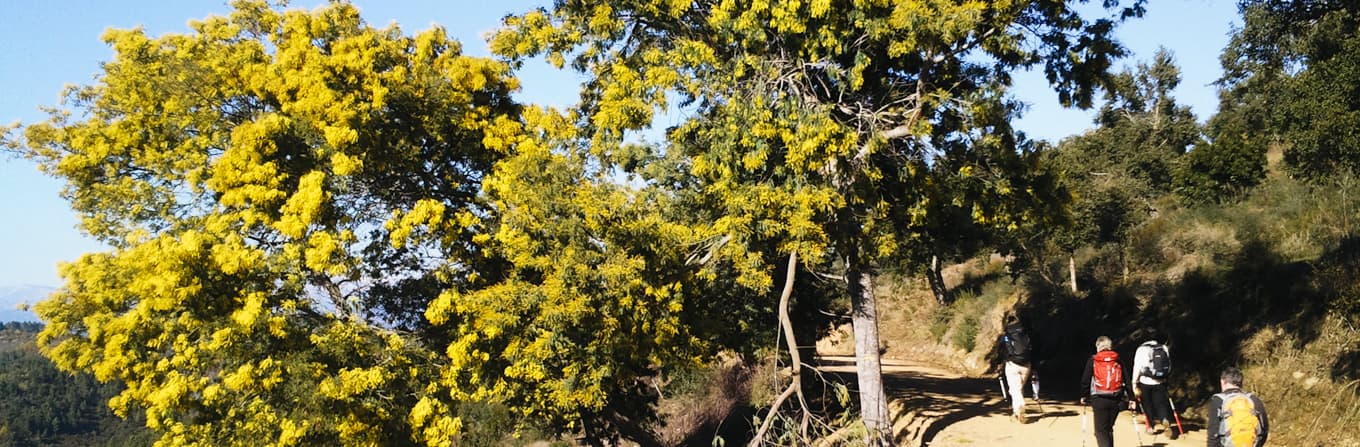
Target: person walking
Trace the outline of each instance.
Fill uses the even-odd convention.
[[[1269,427],[1267,412],[1261,400],[1256,395],[1242,390],[1243,376],[1242,371],[1235,367],[1227,367],[1220,375],[1220,392],[1211,398],[1208,410],[1207,447],[1263,447],[1268,437]]]
[[[1007,313],[1003,320],[1003,332],[1001,340],[1005,353],[1006,361],[1004,367],[1004,371],[1010,396],[1013,416],[1022,424],[1029,422],[1025,409],[1025,400],[1023,396],[1023,391],[1031,376],[1031,367],[1034,356],[1033,340],[1029,336],[1028,332],[1017,316],[1012,313]]]
[[[1146,430],[1148,434],[1156,434],[1155,426],[1160,423],[1164,430],[1170,432],[1169,439],[1176,440],[1180,434],[1173,426],[1172,414],[1166,381],[1171,371],[1171,360],[1168,347],[1157,341],[1155,330],[1149,329],[1145,331],[1149,340],[1140,345],[1135,352],[1132,371],[1133,392],[1136,400],[1141,404],[1145,413],[1147,425]]]
[[[1112,348],[1112,340],[1106,336],[1099,336],[1095,342],[1096,353],[1087,362],[1082,374],[1081,389],[1085,390],[1086,397],[1081,397],[1081,403],[1085,405],[1089,404],[1093,414],[1093,430],[1098,447],[1113,447],[1113,430],[1119,411],[1125,407],[1128,400],[1127,389],[1118,355]]]

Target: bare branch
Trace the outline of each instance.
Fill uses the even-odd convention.
[[[787,265],[786,278],[779,302],[779,321],[786,340],[786,345],[791,357],[791,382],[788,388],[773,402],[770,410],[760,428],[748,446],[753,447],[759,445],[777,415],[782,404],[790,395],[796,393],[802,412],[801,435],[806,438],[811,412],[802,391],[801,377],[802,363],[788,311],[792,290],[794,285],[797,266],[797,251],[790,253]]]

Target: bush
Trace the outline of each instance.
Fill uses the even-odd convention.
[[[955,330],[953,340],[955,346],[968,352],[972,352],[976,348],[977,336],[979,332],[979,320],[974,314],[968,314],[964,316],[958,328]]]
[[[658,404],[658,413],[662,419],[664,427],[658,431],[663,445],[672,446],[703,444],[711,445],[718,436],[731,445],[739,444],[750,434],[750,418],[752,405],[768,405],[768,401],[757,403],[751,402],[754,387],[763,389],[774,384],[756,384],[762,380],[775,377],[779,372],[762,368],[753,372],[738,361],[733,360],[678,372],[664,387],[663,397]],[[772,400],[777,390],[767,396]]]
[[[937,341],[942,341],[946,333],[948,333],[953,323],[954,317],[954,306],[940,306],[935,311],[930,322],[930,333],[933,339]]]
[[[1360,379],[1336,375],[1334,364],[1339,360],[1354,357],[1360,350],[1360,331],[1336,318],[1332,318],[1323,323],[1320,336],[1311,343],[1301,344],[1299,339],[1282,330],[1270,329],[1261,331],[1247,343],[1245,355],[1260,362],[1243,369],[1246,377],[1244,388],[1257,394],[1263,401],[1270,417],[1272,445],[1323,445],[1349,446],[1360,445],[1360,433],[1343,427],[1355,427],[1355,421],[1360,421]]]

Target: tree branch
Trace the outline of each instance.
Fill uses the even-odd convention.
[[[771,426],[783,403],[789,396],[796,393],[803,414],[802,431],[802,437],[807,438],[808,419],[811,414],[802,391],[801,376],[802,364],[791,322],[788,314],[789,302],[795,280],[797,265],[797,251],[790,253],[787,265],[786,280],[779,300],[779,321],[786,340],[786,345],[791,357],[791,383],[774,401],[768,414],[748,446],[755,447],[762,442],[765,434]]]

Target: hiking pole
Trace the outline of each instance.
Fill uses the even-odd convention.
[[[1151,430],[1153,426],[1148,415],[1146,411],[1146,407],[1141,403],[1141,397],[1135,397],[1135,401],[1137,402],[1137,407],[1141,412],[1143,416],[1145,424],[1146,429]]]
[[[1031,376],[1031,388],[1033,392],[1033,396],[1037,406],[1041,413],[1044,413],[1040,397],[1040,385],[1039,376],[1037,368]]]
[[[1182,424],[1175,406],[1174,405],[1174,401],[1170,398],[1168,393],[1168,401],[1172,410],[1173,415],[1180,435],[1184,435],[1185,433]]]
[[[1146,430],[1153,435],[1153,442],[1155,445],[1157,438],[1157,433],[1154,428],[1154,426],[1150,419],[1146,406],[1141,401],[1141,397],[1135,397],[1138,410],[1142,413],[1144,420]]]
[[[1131,421],[1131,425],[1135,433],[1136,438],[1138,441],[1138,446],[1140,447],[1144,444],[1141,439],[1141,432],[1138,427],[1136,421],[1137,417],[1135,414],[1131,414]],[[1135,413],[1134,409],[1130,409],[1131,413]]]
[[[1009,399],[1007,392],[1006,387],[1004,380],[1004,375],[998,375],[998,382],[1001,389],[1001,393],[1003,396],[1003,404]]]
[[[1089,405],[1082,403],[1083,409],[1081,422],[1082,430],[1082,447],[1085,447],[1086,443],[1087,435],[1086,428],[1087,430],[1087,416],[1089,409]]]

